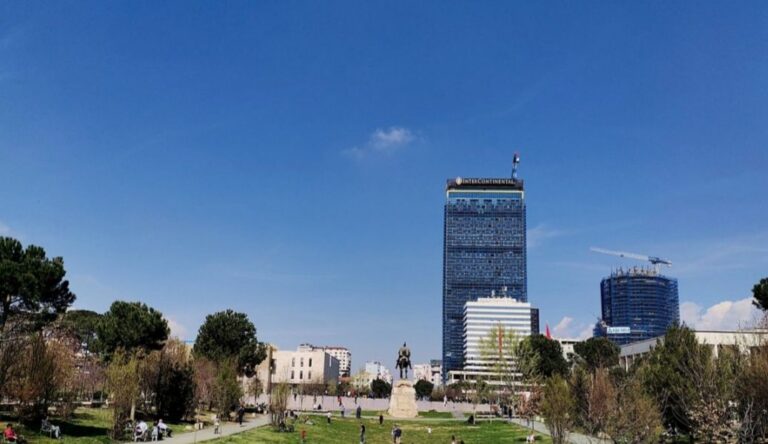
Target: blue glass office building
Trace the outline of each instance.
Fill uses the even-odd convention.
[[[527,302],[526,245],[526,214],[523,181],[518,179],[466,179],[458,178],[447,181],[444,214],[443,319],[443,378],[452,370],[461,370],[463,366],[463,309],[466,302],[490,296],[492,291],[500,292],[506,290],[506,294],[522,302]]]
[[[679,323],[678,280],[659,274],[655,269],[633,268],[628,270],[618,270],[601,281],[601,297],[602,321],[597,323],[594,330],[595,336],[607,337],[615,343],[621,345],[664,335],[668,327]]]

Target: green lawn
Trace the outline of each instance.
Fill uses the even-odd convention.
[[[519,427],[500,422],[470,426],[462,422],[445,421],[441,422],[402,421],[398,423],[403,431],[402,444],[417,444],[449,444],[452,435],[468,444],[507,443],[516,443],[525,442],[526,431]],[[342,419],[334,418],[330,426],[322,417],[311,417],[312,424],[298,424],[294,433],[281,433],[273,431],[270,427],[263,427],[212,441],[212,444],[235,444],[258,443],[271,444],[300,443],[300,430],[307,430],[307,444],[319,443],[338,444],[348,443],[353,444],[359,443],[359,426],[361,422],[353,419]],[[362,420],[366,427],[366,444],[387,444],[392,442],[391,432],[394,421],[385,419],[384,425],[380,426],[377,420]],[[551,439],[538,436],[536,442],[551,443]],[[432,433],[428,434],[427,427],[432,428]]]
[[[453,416],[451,412],[438,412],[434,410],[429,410],[431,411],[425,411],[419,412],[419,417],[427,418],[448,419],[453,418]]]
[[[425,411],[419,412],[419,417],[425,418],[440,419],[448,419],[453,418],[452,412],[439,412],[432,410],[430,411]],[[365,417],[377,417],[382,413],[386,418],[387,414],[387,411],[362,410],[361,415]],[[353,418],[355,413],[353,409],[350,415],[349,412],[347,415]],[[334,412],[335,415],[338,412]]]

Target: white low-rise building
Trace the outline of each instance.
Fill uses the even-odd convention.
[[[515,340],[522,340],[531,334],[531,304],[508,297],[492,297],[486,298],[480,298],[476,301],[468,301],[464,307],[464,365],[463,370],[448,372],[448,384],[461,381],[474,381],[480,378],[487,380],[493,385],[501,377],[492,370],[497,360],[488,357],[488,350],[484,350],[483,342],[488,340],[492,333],[497,330],[504,332],[504,336],[513,333]],[[510,361],[510,365],[514,367],[513,356],[505,356],[501,358]],[[509,353],[509,345],[507,349],[502,352]]]
[[[326,384],[339,378],[339,361],[324,350],[305,347],[300,347],[295,351],[273,351],[272,356],[273,362],[272,383],[279,383],[284,382],[292,384]]]
[[[738,349],[743,353],[747,353],[758,347],[768,344],[768,330],[711,331],[694,331],[695,337],[700,344],[705,344],[711,348],[714,358],[718,356],[719,352],[725,349]],[[626,371],[630,368],[636,360],[649,353],[653,350],[659,342],[663,342],[664,336],[659,337],[622,345],[619,356],[619,363]]]
[[[575,350],[574,345],[582,341],[577,339],[565,338],[552,338],[560,344],[562,351],[563,356],[568,362],[572,361],[573,357],[575,354]]]
[[[299,346],[299,350],[303,351],[316,350],[322,350],[334,357],[339,361],[339,373],[338,377],[339,379],[350,375],[351,363],[351,353],[346,347],[336,346],[316,346],[306,343]]]
[[[388,368],[384,366],[384,365],[377,361],[370,361],[365,363],[364,370],[367,375],[369,375],[370,380],[368,381],[369,385],[371,381],[375,379],[380,379],[392,384],[392,376]]]

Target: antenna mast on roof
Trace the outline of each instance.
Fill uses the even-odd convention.
[[[518,166],[520,162],[520,158],[519,153],[515,152],[513,157],[512,176],[513,179],[517,179],[517,172]]]

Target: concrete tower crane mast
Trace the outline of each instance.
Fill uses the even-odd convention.
[[[650,256],[632,253],[610,250],[595,247],[591,247],[590,250],[594,252],[606,254],[621,257],[640,260],[649,262],[653,265],[656,272],[658,274],[661,265],[665,265],[671,268],[672,262],[666,259],[654,256]]]

